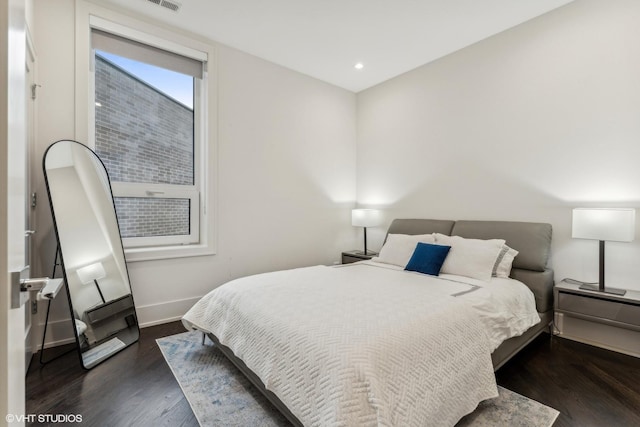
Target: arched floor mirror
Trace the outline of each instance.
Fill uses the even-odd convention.
[[[69,140],[61,140],[52,144],[44,154],[43,163],[44,174],[57,238],[58,246],[81,363],[85,369],[90,369],[138,340],[139,330],[121,238],[108,174],[102,162],[94,152],[83,144]]]

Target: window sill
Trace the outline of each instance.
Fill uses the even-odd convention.
[[[208,245],[177,245],[175,246],[171,246],[144,248],[125,248],[125,257],[127,262],[132,262],[156,260],[188,257],[205,256],[215,255],[215,250]]]

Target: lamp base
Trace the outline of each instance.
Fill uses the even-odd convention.
[[[370,251],[372,250],[367,250],[366,252],[361,250],[357,250],[353,252],[353,253],[357,255],[373,256],[377,256],[378,254],[378,252]]]
[[[596,284],[584,284],[579,287],[579,289],[584,290],[589,290],[591,291],[607,293],[621,296],[626,294],[626,290],[622,289],[606,287],[603,291],[600,291],[599,286]]]

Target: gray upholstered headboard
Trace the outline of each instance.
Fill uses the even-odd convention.
[[[551,224],[541,223],[498,221],[473,221],[463,220],[459,221],[424,219],[394,219],[386,234],[421,234],[438,233],[450,235],[456,235],[467,238],[486,239],[499,238],[505,240],[507,245],[519,251],[514,261],[511,277],[524,283],[531,289],[535,297],[538,312],[546,312],[553,308],[553,271],[545,267],[549,258],[552,233]]]

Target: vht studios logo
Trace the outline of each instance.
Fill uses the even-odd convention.
[[[5,420],[9,423],[17,422],[22,423],[36,423],[34,422],[43,423],[82,423],[82,414],[24,414],[20,415],[12,414],[7,414]]]

